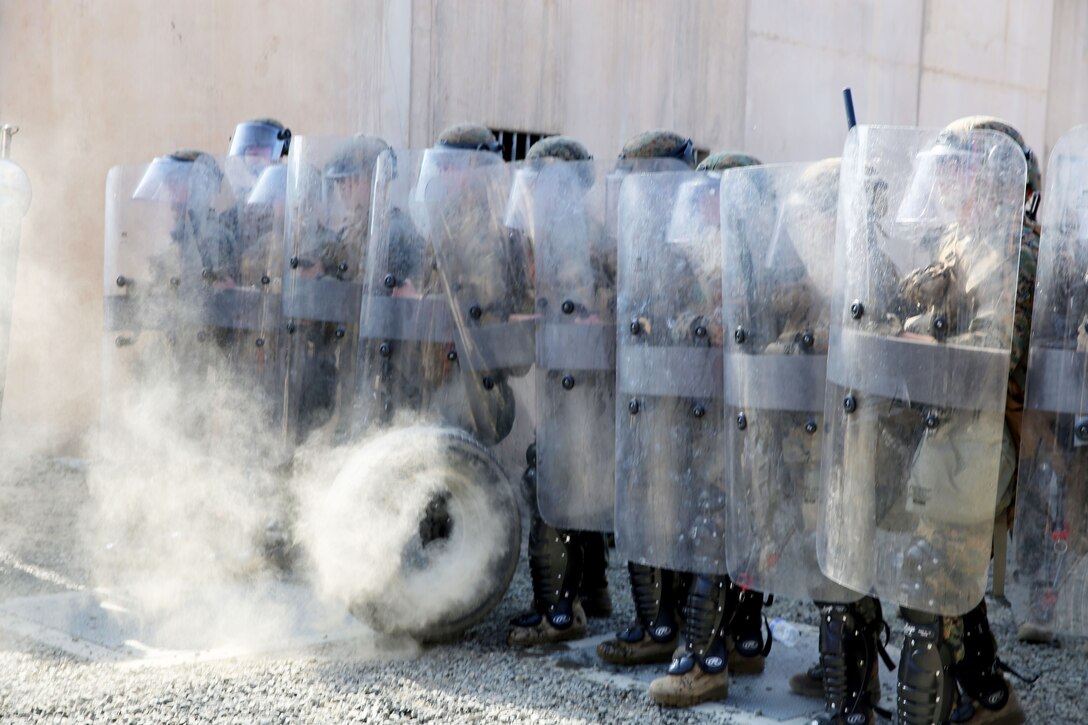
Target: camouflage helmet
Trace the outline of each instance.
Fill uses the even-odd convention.
[[[593,158],[583,144],[569,136],[558,135],[544,138],[536,142],[529,150],[526,156],[527,161],[550,159],[562,161],[588,161]]]
[[[718,171],[723,171],[734,168],[762,165],[762,162],[750,155],[740,152],[718,152],[707,157],[697,166],[696,170],[709,172]]]
[[[389,146],[383,139],[360,133],[355,135],[351,140],[345,142],[325,168],[325,176],[330,179],[337,179],[356,176],[372,171],[379,155],[384,152],[389,150]]]
[[[268,149],[268,158],[275,160],[287,155],[289,150],[292,132],[278,120],[270,118],[260,118],[241,122],[236,126],[227,156],[245,156],[253,149]]]
[[[829,290],[834,276],[834,255],[827,252],[834,247],[837,228],[837,216],[841,162],[841,158],[829,158],[809,164],[796,179],[783,202],[782,218],[784,222],[772,241],[769,254],[784,248],[778,236],[783,231],[787,233],[788,243],[802,263],[810,280],[821,290]]]
[[[694,167],[694,148],[692,140],[674,132],[663,130],[654,130],[638,134],[627,142],[622,148],[619,159],[677,158],[682,160],[690,167]]]
[[[826,159],[809,164],[798,178],[790,194],[791,199],[798,202],[803,201],[805,205],[822,214],[835,215],[837,210],[841,159],[837,157]]]
[[[1024,155],[1027,163],[1027,183],[1026,188],[1028,193],[1037,194],[1041,192],[1041,175],[1039,162],[1031,148],[1026,143],[1022,135],[1010,123],[992,116],[979,115],[960,118],[945,127],[938,138],[938,142],[951,146],[961,145],[962,141],[972,130],[988,130],[995,131],[1005,134],[1020,148]]]
[[[465,150],[484,150],[496,153],[501,152],[501,146],[491,131],[482,125],[470,123],[460,123],[448,127],[440,133],[436,141],[436,146]]]

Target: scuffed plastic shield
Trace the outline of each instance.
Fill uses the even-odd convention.
[[[1082,636],[1088,634],[1088,432],[1088,288],[1085,272],[1088,267],[1088,127],[1081,126],[1064,135],[1055,146],[1048,169],[1031,335],[1026,401],[1022,428],[1015,529],[1015,558],[1008,594],[1024,620],[1053,631]]]
[[[533,316],[533,293],[530,277],[531,254],[527,238],[504,223],[514,173],[496,154],[458,153],[443,160],[439,172],[420,179],[427,184],[423,192],[425,221],[437,256],[437,266],[449,301],[455,335],[455,348],[470,415],[469,430],[486,445],[494,446],[507,439],[519,415],[531,416],[532,411],[518,395],[513,382],[527,375],[534,361],[535,323]],[[524,448],[504,456],[510,464],[523,460]]]
[[[364,300],[361,324],[359,418],[367,426],[422,421],[453,426],[477,434],[476,421],[465,384],[468,371],[458,344],[457,329],[441,271],[431,222],[438,219],[438,210],[427,207],[427,188],[445,171],[462,178],[471,164],[486,165],[502,163],[494,154],[430,149],[423,151],[406,151],[383,157],[378,166],[374,198],[374,217],[363,289]],[[489,393],[504,389],[496,384]]]
[[[630,175],[623,183],[619,203],[619,229],[616,373],[616,546],[629,560],[671,569],[725,575],[726,493],[723,457],[721,271],[722,258],[719,223],[718,179],[707,174],[684,172]]]
[[[723,249],[723,327],[726,332],[724,362],[726,464],[731,522],[726,539],[729,574],[737,583],[764,592],[825,601],[857,598],[819,573],[816,552],[816,530],[823,423],[824,394],[838,194],[839,160],[733,169],[722,173],[721,206]]]
[[[284,272],[284,313],[289,352],[287,392],[287,414],[293,442],[301,442],[318,431],[332,440],[341,438],[353,427],[351,412],[357,388],[357,364],[362,292],[370,234],[372,194],[378,161],[387,146],[379,140],[363,137],[341,138],[298,137],[293,142],[288,164]]]
[[[527,183],[514,185],[515,197],[526,200],[526,221],[533,241],[538,323],[536,338],[536,398],[539,411],[536,430],[537,453],[536,488],[541,515],[548,524],[567,530],[612,531],[615,502],[615,371],[616,239],[607,232],[606,219],[608,178],[614,164],[588,161],[545,164],[541,169],[526,168],[519,173]]]
[[[1005,135],[984,130],[954,136],[920,129],[858,126],[848,136],[842,161],[825,415],[826,423],[820,494],[819,553],[823,573],[846,587],[918,610],[949,614],[965,613],[981,600],[985,588],[995,505],[1001,468],[1005,409],[1026,169],[1023,151]]]
[[[275,432],[282,410],[282,358],[278,326],[280,302],[279,269],[282,248],[274,235],[256,235],[245,224],[246,216],[224,179],[220,161],[201,155],[191,162],[163,156],[148,166],[113,168],[108,175],[106,205],[103,426],[107,452],[125,456],[124,446],[139,440],[141,426],[171,424],[176,435],[207,442],[207,452],[237,443],[238,427],[245,426],[247,440],[259,441],[266,451],[278,450]],[[221,450],[225,456],[237,458],[237,451]]]

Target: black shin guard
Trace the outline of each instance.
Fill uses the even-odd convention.
[[[879,698],[879,693],[871,691],[879,656],[891,665],[880,641],[881,630],[885,629],[879,602],[867,598],[850,604],[821,604],[820,644],[826,712],[814,721],[821,724],[842,723],[849,725],[869,723]]]
[[[684,623],[682,629],[683,653],[672,660],[668,669],[669,674],[680,675],[691,671],[697,663],[706,673],[718,673],[725,669],[727,662],[723,623],[728,617],[725,610],[726,604],[728,581],[725,577],[695,576],[692,581],[683,606]]]
[[[551,625],[558,629],[565,629],[573,623],[573,606],[581,576],[581,552],[579,547],[573,546],[569,535],[545,524],[540,517],[534,515],[531,525],[529,540],[529,561],[534,597],[533,609],[536,615],[547,617]],[[537,622],[525,621],[514,621],[515,626],[533,626]],[[531,614],[518,619],[533,619]]]
[[[952,671],[952,651],[944,637],[941,616],[902,608],[902,615],[906,621],[904,644],[901,653],[897,690],[895,722],[901,725],[929,725],[946,722],[951,713],[954,689],[954,679]]]
[[[590,596],[607,589],[608,545],[605,534],[593,532],[586,532],[579,535],[582,547],[584,560],[584,570],[580,592]]]
[[[997,645],[989,624],[984,600],[979,605],[963,616],[963,635],[964,659],[953,668],[955,679],[964,695],[952,719],[953,723],[967,721],[974,715],[974,701],[989,710],[996,711],[1004,707],[1009,698],[1009,686],[1001,672],[1001,664],[997,657]]]
[[[528,548],[529,562],[533,591],[533,611],[521,615],[510,621],[513,626],[530,627],[540,623],[542,617],[547,617],[550,624],[557,629],[567,629],[573,622],[573,606],[582,575],[582,547],[573,544],[570,535],[546,524],[535,507],[535,447],[531,447],[526,456],[529,466],[523,479],[533,502],[533,512],[531,517]]]
[[[769,654],[772,644],[769,628],[765,623],[762,613],[765,601],[762,593],[754,590],[745,590],[729,580],[730,600],[733,604],[733,611],[729,626],[729,633],[733,641],[737,653],[745,657],[765,656]]]
[[[677,631],[676,601],[676,574],[672,572],[628,561],[628,566],[637,622],[620,633],[618,639],[631,642],[641,641],[647,633],[655,642],[666,642],[676,637]]]

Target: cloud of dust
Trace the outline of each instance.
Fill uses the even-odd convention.
[[[495,485],[501,471],[487,452],[456,430],[404,424],[340,445],[332,445],[327,431],[318,431],[287,457],[279,426],[270,425],[266,399],[230,369],[229,355],[209,339],[194,350],[162,334],[148,334],[146,339],[104,351],[106,411],[101,440],[102,458],[89,469],[91,500],[83,531],[92,559],[94,580],[139,618],[150,643],[171,649],[248,648],[314,628],[335,627],[350,611],[378,631],[389,634],[420,633],[465,617],[482,606],[481,596],[504,585],[500,554],[518,545],[517,508],[509,487]],[[453,525],[449,537],[422,545],[419,525],[435,496],[445,497]],[[274,562],[290,559],[286,572]]]
[[[486,452],[472,444],[456,429],[409,425],[380,432],[357,445],[341,450],[334,475],[303,476],[313,485],[300,489],[300,537],[310,558],[316,590],[325,601],[349,608],[384,631],[423,632],[471,614],[488,588],[504,587],[501,559],[512,543],[517,546],[517,508],[506,486],[496,485],[495,476],[503,475]],[[444,499],[452,525],[448,537],[421,544],[420,525],[423,512],[436,497]]]

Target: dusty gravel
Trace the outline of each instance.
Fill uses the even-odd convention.
[[[0,722],[227,722],[250,723],[308,722],[534,722],[538,723],[629,722],[728,722],[728,715],[666,711],[651,705],[645,694],[588,681],[579,670],[557,668],[539,653],[512,653],[505,645],[506,621],[529,601],[528,574],[524,562],[506,598],[495,612],[460,643],[423,649],[370,639],[275,654],[165,667],[134,667],[122,664],[85,661],[0,629]],[[81,467],[75,462],[36,462],[17,467],[0,487],[0,599],[70,590],[87,582],[78,543],[65,540],[79,518],[78,503],[85,494]],[[1015,683],[1031,722],[1084,722],[1084,678],[1088,668],[1088,653],[1082,640],[1065,639],[1052,646],[1027,646],[1016,641],[1011,609],[993,601],[989,604],[1003,659],[1023,673],[1041,675],[1035,684]],[[590,634],[603,634],[619,628],[632,615],[622,563],[614,560],[610,570],[616,614],[608,621],[591,621]],[[797,621],[814,622],[814,609],[804,603],[779,601],[767,614]]]

